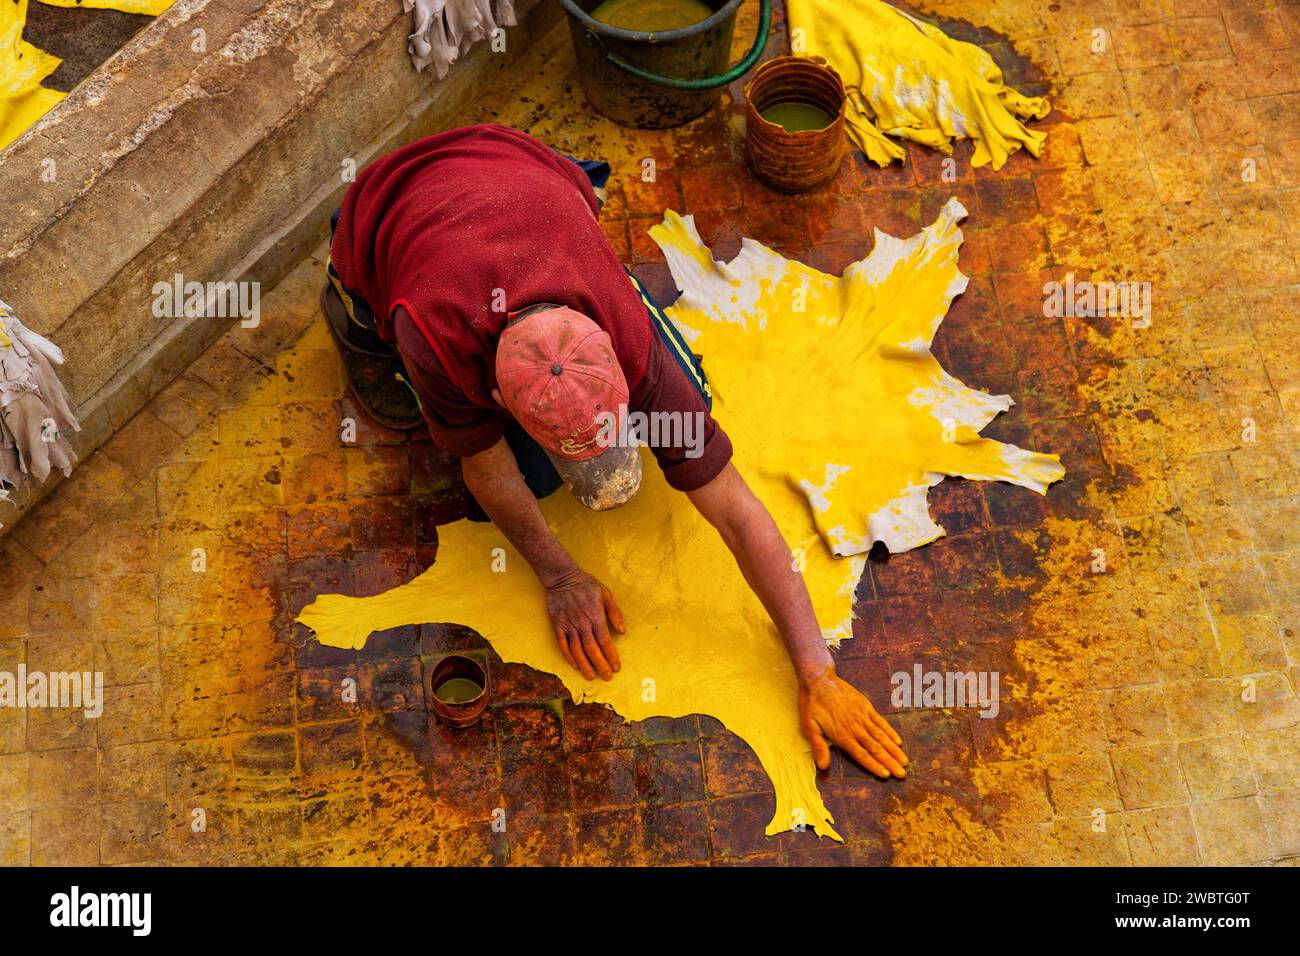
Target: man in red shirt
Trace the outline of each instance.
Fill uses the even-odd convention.
[[[390,424],[409,428],[422,416],[436,444],[461,460],[463,479],[481,512],[470,517],[493,521],[529,564],[546,590],[551,622],[565,659],[588,679],[611,679],[621,664],[611,632],[624,633],[623,617],[609,588],[581,569],[547,526],[536,501],[565,484],[583,504],[601,511],[627,502],[639,485],[641,458],[633,440],[648,421],[671,423],[669,439],[649,442],[670,487],[683,492],[721,536],[782,636],[798,676],[800,720],[819,767],[828,767],[830,743],[881,777],[906,775],[901,739],[864,696],[837,676],[802,578],[774,521],[731,462],[732,444],[710,414],[711,396],[699,359],[609,246],[597,218],[608,165],[572,160],[520,131],[489,125],[453,130],[426,138],[376,160],[357,177],[336,217],[323,305],[360,402]]]

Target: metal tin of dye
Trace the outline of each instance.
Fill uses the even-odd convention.
[[[429,673],[426,686],[426,698],[432,711],[440,722],[452,727],[463,728],[477,723],[481,718],[489,698],[489,684],[487,670],[482,664],[472,658],[456,654],[449,654],[438,661]],[[438,698],[437,689],[453,678],[464,678],[472,681],[482,688],[481,693],[472,700],[461,703],[450,703]]]
[[[827,182],[836,175],[844,154],[846,93],[839,74],[822,57],[782,56],[761,65],[743,91],[746,99],[746,157],[750,169],[759,180],[776,190],[792,193],[809,191]],[[762,113],[784,103],[799,103],[815,107],[834,119],[825,129],[792,132],[763,118]]]

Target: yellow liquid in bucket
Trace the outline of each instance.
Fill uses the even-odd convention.
[[[820,130],[830,126],[835,119],[818,108],[800,103],[783,103],[775,105],[761,114],[762,118],[783,128],[788,132],[795,132]]]
[[[607,0],[590,13],[591,17],[612,26],[633,31],[656,32],[678,29],[698,23],[713,15],[715,10],[699,0]]]
[[[468,703],[482,694],[483,688],[475,682],[466,678],[452,678],[438,685],[435,691],[437,698],[445,703]]]

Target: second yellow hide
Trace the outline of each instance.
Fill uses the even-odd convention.
[[[977,46],[948,37],[944,32],[879,0],[787,0],[792,41],[805,54],[823,56],[841,75],[849,94],[846,117],[849,135],[868,158],[882,166],[905,157],[905,149],[888,137],[895,136],[950,153],[952,138],[971,138],[975,144],[971,165],[1001,167],[1011,153],[1021,148],[1039,156],[1046,134],[1027,129],[1020,119],[1045,117],[1051,108],[1045,99],[1024,96],[1005,84],[1001,72],[989,55]]]

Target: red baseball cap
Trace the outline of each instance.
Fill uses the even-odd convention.
[[[550,306],[527,312],[506,327],[498,343],[495,366],[498,387],[507,409],[531,437],[543,447],[573,494],[584,505],[595,510],[608,510],[628,502],[640,485],[641,455],[634,443],[620,441],[630,391],[608,334],[587,316],[563,306]]]

